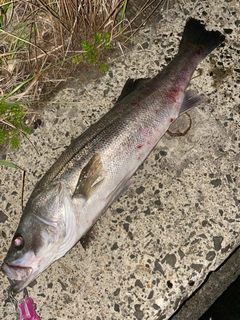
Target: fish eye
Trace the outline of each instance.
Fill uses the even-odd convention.
[[[22,236],[18,234],[17,234],[13,237],[12,244],[12,245],[15,249],[20,250],[23,248],[24,244],[24,240]]]

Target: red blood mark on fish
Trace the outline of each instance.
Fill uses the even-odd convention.
[[[170,123],[174,122],[175,118],[170,118]]]
[[[183,91],[182,87],[178,86],[179,87],[175,87],[171,88],[171,90],[165,93],[166,98],[171,100],[172,103],[176,103],[177,101],[177,97],[178,99],[179,93],[180,95]]]
[[[172,92],[174,93],[178,93],[183,90],[182,89],[181,87],[178,88],[176,87],[172,89]]]
[[[137,148],[140,149],[144,146],[142,145],[138,145]]]

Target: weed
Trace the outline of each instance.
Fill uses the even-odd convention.
[[[80,62],[85,61],[98,67],[103,71],[107,71],[108,67],[99,61],[101,52],[110,49],[110,42],[120,38],[130,39],[130,35],[134,34],[135,24],[139,28],[145,21],[143,17],[151,6],[154,12],[163,1],[147,0],[139,8],[135,0],[130,5],[128,0],[100,0],[96,1],[82,0],[77,1],[55,0],[22,1],[0,0],[0,74],[4,73],[0,80],[0,86],[3,96],[31,75],[40,71],[46,70],[38,80],[33,79],[26,90],[21,89],[21,99],[39,100],[42,96],[50,93],[60,83],[68,77]],[[64,61],[69,58],[72,63],[67,63],[58,67],[58,61]],[[79,50],[84,50],[84,54],[79,57]],[[54,64],[55,68],[47,68]],[[132,14],[134,18],[129,18]]]
[[[96,32],[95,36],[89,41],[83,41],[81,42],[81,46],[83,50],[83,55],[82,53],[83,58],[87,63],[92,65],[95,66],[99,65],[99,69],[107,73],[108,69],[108,68],[105,64],[99,64],[99,60],[98,62],[99,50],[100,48],[104,48],[106,50],[111,50],[111,47],[109,43],[110,41],[110,35],[107,31],[102,35],[101,33],[97,32]],[[80,58],[77,59],[75,56],[75,64],[77,60],[78,61],[80,62],[83,60]]]
[[[0,25],[1,29],[6,23],[5,21],[6,19],[6,15],[9,8],[11,4],[11,1],[9,1],[11,0],[7,1],[1,5],[0,10]]]
[[[0,159],[0,165],[7,166],[5,167],[10,167],[15,169],[19,169],[22,170],[20,167],[13,163],[9,161]]]
[[[0,121],[1,125],[0,130],[0,145],[2,145],[6,143],[10,143],[11,147],[15,149],[18,147],[19,143],[19,135],[21,134],[25,135],[30,133],[30,128],[24,125],[24,110],[22,106],[21,106],[19,102],[6,102],[4,98],[3,97],[0,101]]]

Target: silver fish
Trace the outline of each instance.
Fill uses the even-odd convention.
[[[189,17],[185,27],[177,55],[161,72],[152,79],[128,80],[119,99],[113,108],[75,140],[70,145],[37,184],[32,193],[26,205],[10,247],[1,269],[9,277],[15,279],[14,291],[19,292],[42,273],[48,266],[68,252],[81,237],[89,230],[99,217],[128,187],[131,183],[131,177],[168,129],[171,123],[183,113],[196,105],[199,99],[186,89],[193,73],[198,64],[213,50],[223,42],[225,38],[219,31],[207,31],[204,26],[197,20]]]

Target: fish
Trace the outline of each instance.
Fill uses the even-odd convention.
[[[166,67],[151,79],[128,79],[117,101],[111,109],[70,144],[35,186],[25,206],[17,229],[12,239],[10,247],[1,267],[1,271],[15,282],[12,288],[14,293],[18,293],[27,286],[55,261],[65,255],[86,233],[113,202],[120,197],[133,181],[132,176],[168,129],[171,124],[182,114],[199,104],[200,97],[187,89],[193,73],[199,63],[225,40],[225,36],[218,31],[208,31],[200,21],[190,17],[186,22],[177,54]]]

